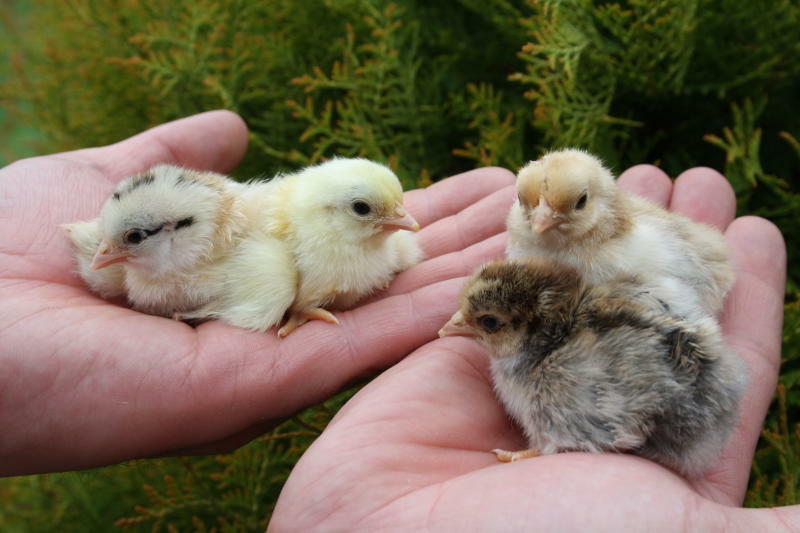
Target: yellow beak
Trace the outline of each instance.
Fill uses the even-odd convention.
[[[558,214],[555,212],[544,197],[540,197],[540,201],[536,209],[536,214],[532,226],[533,233],[540,234],[559,224]]]
[[[416,220],[401,206],[397,205],[395,208],[394,217],[386,219],[380,221],[379,226],[384,230],[394,231],[399,230],[418,231],[420,227]]]
[[[131,255],[128,251],[113,249],[104,239],[100,244],[96,253],[90,265],[91,270],[98,270],[116,263],[127,261]]]
[[[439,337],[454,336],[459,336],[478,337],[477,333],[465,322],[461,311],[457,311],[451,318],[438,332]]]

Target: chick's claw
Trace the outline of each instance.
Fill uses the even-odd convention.
[[[491,451],[496,455],[498,461],[503,462],[512,462],[528,458],[538,457],[540,454],[538,450],[534,449],[528,449],[516,451],[510,451],[499,449],[495,449]]]
[[[293,312],[284,326],[279,329],[278,333],[278,337],[283,338],[287,336],[298,327],[304,324],[310,320],[321,320],[333,324],[339,324],[338,319],[331,312],[319,307],[313,307],[304,310]]]

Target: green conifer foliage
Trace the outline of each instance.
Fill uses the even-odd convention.
[[[112,143],[167,120],[211,109],[226,108],[240,113],[250,128],[250,150],[236,177],[268,176],[337,155],[367,157],[391,164],[410,188],[477,166],[500,165],[512,170],[552,147],[579,146],[598,152],[617,172],[637,163],[656,163],[673,176],[694,165],[722,169],[737,193],[739,215],[758,214],[776,222],[788,240],[789,264],[781,387],[769,414],[756,457],[747,505],[800,504],[800,307],[800,225],[800,113],[796,112],[800,83],[800,4],[795,0],[462,0],[447,2],[420,0],[308,0],[163,2],[156,0],[38,0],[29,8],[21,2],[0,4],[0,59],[0,104],[14,114],[0,115],[3,124],[27,124],[42,134],[30,150],[42,153]],[[346,393],[306,412],[232,454],[211,457],[143,460],[91,471],[0,480],[0,531],[104,531],[116,526],[133,531],[261,531],[290,468],[347,397]],[[11,160],[10,147],[1,131],[0,157]]]
[[[294,116],[309,124],[299,139],[312,145],[313,150],[303,163],[315,163],[327,154],[334,153],[351,157],[357,156],[390,163],[396,170],[399,166],[401,178],[415,170],[419,171],[419,162],[429,160],[426,156],[425,131],[436,117],[431,113],[437,109],[432,104],[426,105],[417,86],[421,61],[417,59],[419,44],[419,25],[406,29],[395,4],[390,4],[382,11],[370,3],[364,3],[367,14],[362,18],[371,38],[357,45],[354,27],[348,24],[342,59],[333,62],[329,74],[316,67],[312,73],[294,78],[291,83],[301,86],[307,94],[331,95],[334,99],[326,99],[321,111],[315,109],[313,98],[307,97],[303,105],[290,99],[286,104],[294,110]],[[411,109],[423,111],[416,114],[408,113]],[[414,164],[405,164],[405,158],[410,159]],[[414,185],[413,179],[405,185]]]
[[[511,169],[520,168],[524,163],[521,138],[523,130],[519,125],[523,119],[513,110],[507,110],[502,93],[494,89],[493,85],[486,83],[476,84],[467,84],[467,100],[460,99],[456,101],[466,110],[464,114],[472,117],[468,124],[469,129],[477,136],[476,140],[465,140],[463,148],[454,149],[453,154],[473,160],[479,166],[499,165]]]

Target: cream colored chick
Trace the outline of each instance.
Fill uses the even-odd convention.
[[[671,315],[662,303],[632,278],[588,285],[574,268],[546,259],[493,262],[480,269],[464,286],[459,310],[441,330],[440,335],[468,335],[481,341],[491,352],[491,370],[496,392],[508,411],[524,430],[531,448],[516,452],[494,450],[501,461],[567,451],[606,451],[629,452],[649,458],[689,476],[698,476],[715,464],[738,419],[737,409],[745,381],[740,359],[723,344],[718,324],[710,315],[690,322]]]
[[[660,288],[673,310],[685,316],[696,316],[699,311],[714,315],[720,311],[726,294],[732,285],[734,275],[726,242],[717,230],[661,208],[643,199],[629,195],[617,187],[611,174],[597,158],[583,151],[568,149],[550,153],[522,168],[517,179],[518,199],[512,207],[507,220],[509,238],[507,257],[547,256],[575,267],[589,282],[598,283],[623,275],[635,275]]]
[[[125,270],[119,265],[113,265],[101,270],[95,270],[90,267],[99,248],[102,238],[100,227],[100,218],[89,221],[84,221],[61,225],[63,226],[76,249],[76,262],[78,269],[78,273],[91,290],[105,299],[111,299],[121,297],[126,294],[125,283]]]
[[[195,310],[217,296],[220,290],[219,265],[231,252],[244,230],[245,220],[236,206],[239,185],[223,176],[210,172],[200,172],[169,165],[158,165],[147,171],[123,180],[101,209],[99,228],[101,240],[88,269],[98,271],[115,266],[125,270],[125,292],[133,308],[147,313],[164,316]],[[93,274],[81,271],[89,286],[94,288]],[[79,247],[79,263],[85,248]]]
[[[298,291],[288,321],[278,334],[283,337],[310,319],[319,319],[334,323],[339,322],[329,310],[348,309],[361,298],[387,285],[396,273],[417,263],[423,255],[412,232],[420,227],[403,206],[402,188],[396,175],[387,167],[364,159],[335,159],[292,174],[276,177],[273,181],[253,188],[251,194],[261,199],[262,204],[249,208],[262,214],[268,231],[286,243],[293,255],[299,277]]]
[[[248,221],[244,214],[243,194],[248,188],[218,174],[190,170],[168,165],[161,165],[121,182],[103,208],[100,219],[64,225],[76,247],[79,272],[91,289],[106,298],[125,295],[134,308],[148,313],[186,320],[217,318],[236,326],[263,331],[279,323],[295,297],[297,277],[292,255],[284,243]]]

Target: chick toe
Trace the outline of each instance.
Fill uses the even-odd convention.
[[[510,451],[499,449],[493,449],[492,451],[496,456],[498,461],[503,462],[512,462],[528,458],[538,457],[540,454],[538,450],[534,449],[528,449],[516,451]]]
[[[278,330],[278,337],[282,338],[287,336],[293,331],[300,326],[311,320],[321,320],[325,322],[338,325],[339,321],[331,312],[319,307],[314,307],[292,312],[286,324]]]

